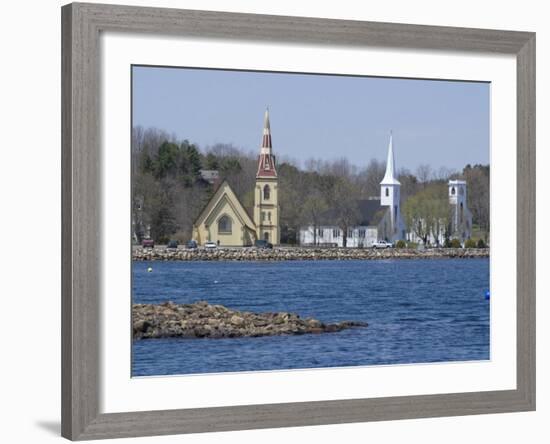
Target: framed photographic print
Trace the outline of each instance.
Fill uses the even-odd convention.
[[[531,410],[535,409],[535,38],[534,33],[72,3],[63,8],[63,167],[62,434],[72,440],[339,423]]]

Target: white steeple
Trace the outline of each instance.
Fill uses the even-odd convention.
[[[393,149],[393,136],[390,132],[386,170],[384,177],[380,183],[381,189],[381,193],[380,202],[381,206],[389,207],[387,214],[389,221],[389,226],[386,227],[384,235],[388,240],[394,241],[398,239],[402,239],[404,235],[404,228],[400,211],[400,183],[396,178],[394,154]]]
[[[383,185],[400,185],[400,182],[396,178],[394,157],[393,148],[393,137],[390,131],[390,137],[388,150],[386,170],[384,177],[380,184]]]

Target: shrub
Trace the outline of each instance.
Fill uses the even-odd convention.
[[[156,240],[156,242],[160,245],[164,245],[168,243],[170,239],[168,236],[159,236]]]
[[[465,243],[465,248],[476,248],[477,244],[475,240],[470,238],[471,239],[467,239]]]
[[[412,249],[416,249],[418,246],[418,244],[414,242],[407,242],[406,244],[406,248]]]
[[[458,239],[455,238],[450,241],[449,246],[451,248],[461,248],[461,243],[459,239]]]
[[[487,247],[484,240],[481,238],[480,238],[477,243],[477,248],[485,248]]]
[[[398,240],[395,245],[395,248],[401,249],[402,248],[406,248],[407,245],[406,245],[405,241],[401,240]]]

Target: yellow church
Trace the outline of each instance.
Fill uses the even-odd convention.
[[[254,209],[252,218],[248,213],[226,180],[220,185],[193,225],[193,238],[200,246],[209,241],[215,242],[220,246],[252,246],[256,240],[264,240],[276,246],[280,243],[279,211],[278,196],[278,177],[276,167],[276,159],[273,153],[269,116],[267,109],[264,118],[263,138],[258,159],[258,166],[254,194]]]

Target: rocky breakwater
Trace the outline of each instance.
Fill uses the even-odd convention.
[[[336,323],[327,324],[312,318],[301,319],[297,314],[284,312],[270,313],[256,313],[233,310],[221,305],[213,305],[203,301],[190,304],[176,304],[172,302],[168,302],[161,304],[134,304],[132,310],[133,335],[134,339],[178,337],[189,338],[219,338],[252,337],[282,335],[292,335],[329,333],[355,327],[366,327],[368,323],[355,321],[344,321]]]
[[[153,260],[214,261],[219,260],[242,261],[256,261],[260,260],[275,261],[302,260],[346,260],[409,259],[474,258],[489,257],[489,249],[465,248],[433,248],[421,250],[417,249],[399,249],[395,248],[381,250],[369,248],[325,248],[303,247],[276,247],[272,249],[261,249],[248,247],[236,248],[219,248],[211,250],[201,249],[188,250],[183,248],[173,249],[167,249],[162,247],[146,248],[136,247],[133,251],[133,259],[138,261],[145,260]]]

